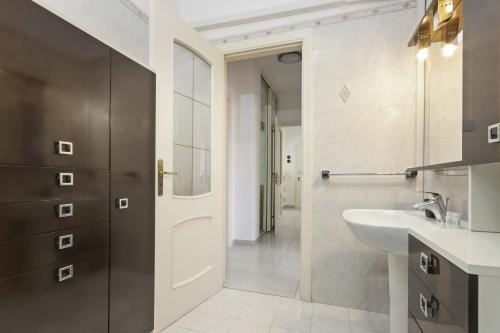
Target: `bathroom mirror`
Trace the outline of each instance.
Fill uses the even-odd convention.
[[[447,22],[457,26],[444,26],[434,39],[429,47],[428,56],[424,61],[424,156],[423,161],[425,165],[434,165],[453,162],[462,161],[463,103],[463,32],[459,27],[459,23]]]

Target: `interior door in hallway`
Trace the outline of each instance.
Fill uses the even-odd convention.
[[[152,11],[152,63],[157,75],[157,106],[156,149],[157,163],[156,238],[155,331],[159,332],[222,288],[224,277],[224,228],[226,216],[225,198],[226,193],[225,135],[226,131],[224,74],[225,70],[224,56],[218,49],[171,13],[164,1],[154,0]]]
[[[301,204],[302,174],[302,144],[296,144],[295,155],[296,153],[295,170],[295,179],[296,183],[295,190],[295,207],[297,208],[301,208]]]

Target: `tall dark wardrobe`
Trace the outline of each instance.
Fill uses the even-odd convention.
[[[0,333],[146,333],[153,329],[154,270],[154,241],[155,77],[153,73],[29,0],[0,0]]]

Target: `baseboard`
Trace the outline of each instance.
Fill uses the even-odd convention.
[[[258,240],[259,239],[253,240],[242,240],[234,239],[233,241],[233,245],[254,246],[253,245],[257,244]]]

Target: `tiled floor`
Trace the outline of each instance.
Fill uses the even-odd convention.
[[[300,270],[300,209],[286,208],[284,212],[280,224],[276,225],[275,231],[264,234],[255,245],[236,245],[227,249],[227,267],[225,287],[269,294],[287,297],[298,298]]]
[[[327,305],[308,303],[293,299],[225,288],[161,333],[296,333],[389,333],[389,321],[387,315],[373,313]]]

